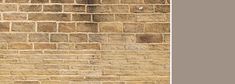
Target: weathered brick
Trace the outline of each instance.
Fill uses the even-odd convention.
[[[144,30],[144,25],[140,23],[124,23],[124,32],[133,32],[131,33],[143,32]]]
[[[31,3],[49,3],[49,0],[31,0]]]
[[[6,3],[28,3],[30,1],[28,0],[5,0]]]
[[[125,83],[128,84],[155,84],[155,82],[149,82],[145,81],[147,82],[139,81],[132,81],[130,82]]]
[[[0,12],[4,12],[17,11],[17,5],[15,4],[0,4]]]
[[[160,13],[170,13],[170,5],[156,5],[155,8],[155,12]]]
[[[27,14],[21,13],[5,13],[7,14],[3,14],[3,15],[4,18],[2,19],[7,20],[26,20],[27,18]]]
[[[14,84],[40,84],[40,82],[38,81],[14,81]]]
[[[74,3],[74,0],[51,0],[51,3]]]
[[[28,13],[28,18],[29,20],[40,21],[46,20],[53,21],[69,21],[71,17],[70,14],[65,14],[61,13],[57,14],[45,13],[30,13],[29,15]]]
[[[121,0],[121,3],[126,4],[144,4],[144,0]]]
[[[136,42],[139,43],[162,43],[163,42],[163,38],[162,34],[137,34],[136,37]]]
[[[35,32],[35,23],[31,22],[16,22],[12,23],[12,29],[11,27],[12,30],[10,31],[17,32]]]
[[[68,42],[68,35],[66,34],[51,34],[50,41],[53,42]]]
[[[87,38],[88,39],[86,34],[70,34],[70,39],[69,37],[70,41],[71,42],[87,42]]]
[[[62,12],[62,5],[44,5],[43,10],[45,12]]]
[[[126,5],[91,5],[93,6],[88,6],[87,8],[87,12],[92,13],[128,13],[129,11],[129,7]]]
[[[10,23],[8,22],[0,22],[0,32],[9,32],[10,27]]]
[[[97,15],[93,15],[93,21],[96,22],[110,22],[114,21],[114,15],[112,14],[95,14]]]
[[[135,22],[136,20],[136,15],[132,14],[116,14],[115,16],[115,20],[121,22]]]
[[[123,27],[122,29],[123,26],[122,23],[101,23],[99,26],[101,32],[122,32],[123,31]]]
[[[73,19],[72,17],[73,21],[91,21],[91,15],[89,14],[74,14],[72,15]]]
[[[147,4],[165,4],[166,1],[164,0],[145,0],[143,1]]]
[[[145,32],[150,32],[163,33],[170,33],[170,24],[168,23],[148,23],[150,24],[146,24],[145,27]]]
[[[43,33],[32,33],[34,34],[29,34],[29,42],[49,42],[49,34]]]
[[[135,39],[136,41],[135,37],[136,38],[133,34],[110,34],[109,36],[108,34],[108,39],[109,43],[135,43]]]
[[[170,20],[170,15],[168,14],[138,14],[137,17],[137,21],[142,22],[169,22]]]
[[[61,32],[76,32],[75,23],[59,23],[59,26],[58,29],[59,27],[58,31]]]
[[[4,0],[0,0],[0,3],[4,2],[2,1]]]
[[[8,48],[11,49],[32,49],[32,44],[28,43],[9,43],[9,44]]]
[[[102,4],[119,4],[119,0],[102,0]]]
[[[58,49],[75,49],[75,45],[71,43],[62,43],[58,44]]]
[[[27,34],[23,34],[13,33],[15,34],[11,33],[13,34],[8,33],[10,34],[1,33],[0,36],[1,40],[0,38],[0,42],[26,42],[27,40]]]
[[[42,6],[40,5],[20,5],[19,8],[20,11],[27,12],[40,12],[42,10]]]
[[[165,43],[169,43],[170,45],[170,34],[164,34],[164,41]]]
[[[130,11],[133,13],[153,13],[154,11],[154,6],[150,5],[133,5],[132,7],[131,5]]]
[[[125,84],[125,82],[104,82],[101,84]]]
[[[75,48],[76,46],[76,49],[81,50],[100,50],[100,45],[98,44],[76,44]]]
[[[75,1],[79,4],[100,4],[100,0],[77,0]]]
[[[77,26],[77,30],[76,28],[77,32],[98,32],[98,27],[97,23],[78,23]]]
[[[56,32],[57,31],[56,26],[57,28],[57,24],[54,22],[38,22],[37,24],[38,26],[37,31],[40,32]]]
[[[7,49],[7,43],[0,43],[0,49]],[[1,75],[1,71],[0,73]]]
[[[105,50],[125,50],[125,45],[121,44],[102,44],[102,48],[100,49]]]
[[[35,43],[34,45],[34,49],[56,49],[56,44],[46,43]]]
[[[65,5],[64,8],[64,12],[85,12],[85,5]]]
[[[94,42],[107,43],[108,41],[108,35],[104,34],[89,34],[89,42]]]

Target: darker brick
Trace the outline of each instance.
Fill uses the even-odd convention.
[[[76,49],[81,50],[100,50],[100,45],[98,44],[78,44],[74,47],[76,47]]]
[[[51,3],[74,3],[74,0],[51,0]]]
[[[73,18],[73,21],[91,21],[91,15],[89,14],[73,14],[72,18],[73,16],[72,20]]]
[[[44,5],[44,7],[43,11],[46,12],[62,12],[62,5]]]
[[[10,27],[10,23],[8,22],[0,22],[0,32],[9,32]]]
[[[97,23],[78,23],[77,26],[77,32],[98,32],[98,27]]]
[[[170,13],[170,5],[156,5],[155,8],[155,12],[160,13]]]
[[[30,1],[28,0],[5,0],[6,3],[28,3]]]
[[[93,15],[93,21],[96,22],[110,22],[114,21],[114,15],[112,14],[95,14],[97,15]]]
[[[44,43],[35,43],[34,46],[35,49],[56,49],[56,44]]]
[[[138,19],[135,18],[137,18],[135,14],[117,14],[115,17],[116,22],[117,21],[124,22],[134,22]]]
[[[136,37],[136,42],[139,43],[162,43],[163,41],[163,36],[160,34],[137,34]]]
[[[64,7],[64,11],[67,12],[85,12],[85,5],[65,5]]]
[[[143,32],[144,30],[144,25],[140,23],[125,23],[124,26],[124,32]]]
[[[87,38],[88,39],[86,34],[70,34],[70,38],[69,36],[70,42],[87,42]]]
[[[145,32],[150,32],[163,33],[170,33],[170,24],[168,23],[149,23],[145,25]]]
[[[70,21],[71,16],[69,15],[71,14],[58,14],[44,13],[30,13],[29,15],[28,13],[28,18],[29,20],[40,21],[44,20],[57,21]]]
[[[31,0],[31,3],[49,3],[49,0]]]
[[[121,3],[126,4],[143,4],[144,2],[144,0],[121,0]]]
[[[145,0],[143,1],[147,4],[165,4],[166,1],[164,0]]]
[[[100,4],[100,0],[77,0],[75,1],[79,4]]]
[[[57,24],[54,22],[39,22],[38,25],[37,31],[40,32],[56,32],[57,30],[56,31]]]
[[[20,5],[19,10],[25,12],[38,12],[42,10],[42,6],[40,5]]]
[[[50,38],[50,41],[53,42],[68,42],[68,35],[66,34],[52,34]]]
[[[154,12],[154,8],[153,7],[155,6],[149,5],[134,5],[133,7],[132,5],[130,11],[133,13],[153,13]]]
[[[58,28],[59,32],[76,32],[75,23],[59,23],[59,30]]]

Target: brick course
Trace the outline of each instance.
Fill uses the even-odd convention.
[[[0,84],[170,84],[170,4],[170,0],[0,0],[0,72]]]

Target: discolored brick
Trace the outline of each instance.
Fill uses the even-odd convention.
[[[60,43],[62,44],[58,44],[58,49],[75,49],[75,45],[71,43]]]
[[[136,37],[136,42],[139,43],[162,43],[163,41],[163,36],[160,34],[137,34]]]
[[[37,24],[38,26],[37,31],[40,32],[56,32],[57,31],[56,26],[57,28],[57,24],[54,22],[38,22]]]
[[[113,22],[114,20],[114,15],[112,14],[95,14],[97,15],[93,15],[93,21],[96,22]]]
[[[76,30],[78,31],[76,32],[98,32],[98,24],[96,23],[78,23],[77,26]]]
[[[146,24],[145,27],[145,32],[150,32],[163,33],[170,33],[170,24],[168,23],[148,23],[150,24]]]
[[[31,13],[29,14],[28,15],[28,20],[39,21],[43,21],[47,20],[52,21],[70,21],[71,15],[69,14],[58,13],[56,14],[52,13],[54,14],[50,13]]]
[[[86,34],[70,34],[70,38],[69,36],[70,42],[87,42],[87,38],[88,39]]]
[[[170,13],[170,5],[156,5],[155,8],[155,12],[160,13]]]
[[[15,33],[11,33],[5,34],[7,33],[1,33],[0,36],[1,40],[0,38],[0,42],[26,42],[27,40],[27,34]]]
[[[59,27],[58,31],[61,32],[76,32],[75,23],[59,23],[59,26],[58,29]]]
[[[166,1],[164,0],[145,0],[143,1],[147,4],[165,4]]]
[[[8,22],[0,22],[0,32],[9,32],[10,28],[10,23]]]
[[[51,34],[50,41],[53,42],[68,42],[68,35],[66,34]]]
[[[17,5],[15,4],[0,4],[0,12],[6,12],[17,11]]]
[[[43,10],[45,12],[62,12],[62,5],[44,5]]]
[[[101,32],[122,32],[123,30],[122,26],[123,27],[124,26],[120,23],[101,23],[99,26]]]
[[[31,3],[49,3],[49,0],[31,0]]]
[[[12,23],[12,26],[11,31],[16,32],[35,32],[35,23],[31,22],[16,22]]]
[[[76,44],[75,48],[76,46],[76,49],[81,50],[100,50],[100,45],[98,44]]]
[[[51,0],[51,3],[74,3],[74,0]]]
[[[9,44],[8,48],[11,49],[32,49],[32,44],[28,43],[9,43]]]
[[[135,35],[131,34],[112,34],[108,35],[108,42],[111,43],[135,43],[136,39]]]
[[[126,4],[144,4],[144,0],[121,0],[121,3]]]
[[[65,5],[64,7],[64,11],[67,12],[85,12],[85,5]]]
[[[128,13],[129,11],[129,6],[125,5],[92,5],[87,7],[87,12],[92,13]]]
[[[116,14],[115,16],[115,20],[119,22],[135,22],[136,20],[136,15],[132,14]]]
[[[108,41],[108,35],[104,34],[89,34],[89,42],[94,42],[107,43]]]
[[[20,11],[27,12],[38,12],[42,10],[42,6],[40,5],[20,5],[19,8]]]
[[[102,4],[119,4],[119,0],[102,0]]]
[[[77,0],[75,1],[79,4],[100,4],[100,0]]]
[[[35,43],[34,45],[34,49],[56,49],[56,44],[44,43]]]
[[[144,25],[140,23],[124,23],[124,32],[133,32],[131,33],[143,32],[144,30]]]
[[[74,14],[72,15],[73,19],[72,17],[73,21],[91,21],[91,15],[89,14]]]
[[[29,34],[29,42],[49,42],[49,34],[43,33],[36,33],[32,34]]]
[[[137,17],[137,21],[140,22],[169,22],[170,20],[170,15],[168,14],[138,14]]]
[[[28,3],[30,1],[28,0],[5,0],[6,3]]]
[[[7,14],[3,14],[3,19],[6,20],[26,20],[27,18],[27,14],[21,13],[5,13]]]
[[[14,81],[14,84],[40,84],[40,82],[38,81]]]
[[[131,5],[130,11],[133,13],[153,13],[154,11],[154,6],[150,5],[133,5],[132,7]]]

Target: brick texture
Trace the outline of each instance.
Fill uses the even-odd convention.
[[[171,34],[170,27],[170,0],[0,0],[0,72],[0,84],[170,84],[170,38]]]

